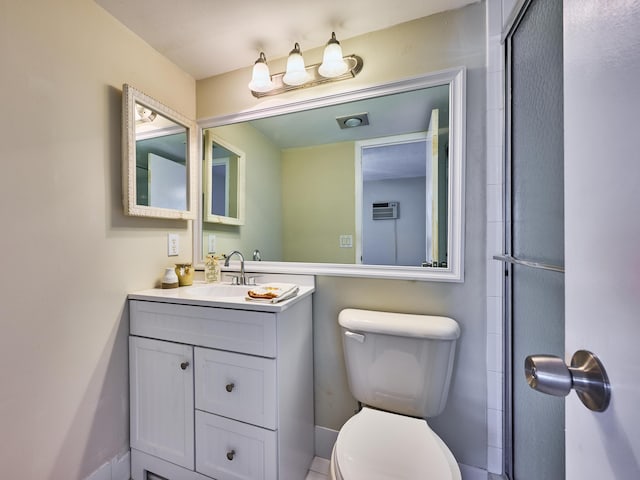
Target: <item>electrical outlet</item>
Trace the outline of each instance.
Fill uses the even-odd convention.
[[[340,235],[339,240],[339,244],[340,248],[352,248],[353,246],[353,236],[351,235]]]
[[[178,256],[179,254],[179,238],[178,234],[174,234],[170,233],[168,235],[168,256]]]
[[[214,234],[209,234],[208,237],[208,253],[212,253],[216,252],[216,235]]]

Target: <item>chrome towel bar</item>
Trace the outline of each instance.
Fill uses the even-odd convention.
[[[564,267],[553,265],[545,264],[517,258],[510,255],[494,255],[493,259],[507,263],[526,266],[532,268],[545,270],[552,271],[560,273],[565,273]]]

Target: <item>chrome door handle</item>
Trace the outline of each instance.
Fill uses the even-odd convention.
[[[610,403],[611,387],[604,366],[594,354],[585,350],[577,350],[571,360],[571,366],[567,366],[561,358],[549,355],[534,355],[526,357],[524,366],[526,381],[530,387],[540,392],[556,396],[567,396],[572,388],[585,406],[591,410],[601,412],[605,411]]]

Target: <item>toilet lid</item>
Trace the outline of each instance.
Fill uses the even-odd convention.
[[[454,457],[441,439],[432,431],[424,420],[372,409],[365,407],[356,415],[347,421],[339,433],[335,447],[335,460],[341,477],[347,480],[414,480],[418,479],[461,480],[460,471]]]

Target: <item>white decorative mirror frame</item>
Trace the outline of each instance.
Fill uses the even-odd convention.
[[[449,257],[446,267],[430,268],[407,266],[282,262],[245,261],[246,272],[302,274],[395,279],[452,282],[464,282],[464,194],[465,172],[466,118],[466,69],[462,67],[432,73],[422,76],[330,96],[252,111],[205,119],[198,122],[201,129],[215,127],[327,106],[421,89],[441,85],[449,85],[450,136],[449,141],[448,236],[448,247]],[[193,235],[194,264],[199,268],[203,268],[202,247],[202,214],[199,221],[194,222]]]
[[[122,173],[123,177],[123,203],[125,215],[158,218],[193,220],[197,214],[196,202],[197,188],[196,184],[198,171],[198,129],[196,123],[177,112],[129,85],[124,83],[123,90],[122,133],[123,151]],[[136,129],[136,106],[148,113],[150,118],[161,117],[184,129],[185,139],[184,192],[179,192],[185,204],[184,208],[167,208],[142,204],[138,202],[137,154],[136,149],[137,140]]]

